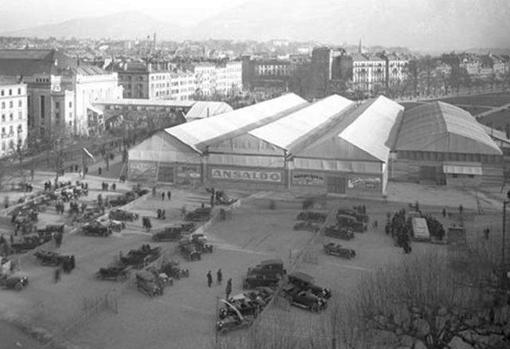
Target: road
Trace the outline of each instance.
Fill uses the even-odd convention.
[[[32,349],[43,349],[43,345],[33,338],[26,334],[16,327],[4,321],[0,321],[0,349],[13,349],[17,348]]]

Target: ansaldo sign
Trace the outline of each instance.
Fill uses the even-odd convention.
[[[241,180],[252,181],[275,182],[282,182],[282,176],[281,172],[270,171],[248,170],[241,170],[221,169],[211,168],[211,177],[217,179],[226,179]]]

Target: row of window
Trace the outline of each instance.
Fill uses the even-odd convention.
[[[399,151],[398,154],[398,158],[405,159],[413,160],[436,161],[456,161],[473,162],[492,163],[501,161],[502,156],[494,155],[477,154],[461,153],[443,153],[439,152]]]
[[[11,126],[9,126],[9,135],[13,135],[14,133],[14,128],[11,124]],[[2,136],[5,136],[6,134],[6,128],[2,126],[1,131]],[[18,125],[17,128],[17,132],[20,133],[23,131],[22,126],[23,125]]]
[[[4,89],[0,90],[0,96],[5,96],[6,94],[6,90],[2,90]],[[8,90],[7,91],[9,96],[12,96],[13,95],[13,91],[14,90],[10,89]],[[23,89],[19,88],[17,90],[17,95],[22,95],[22,90]]]
[[[55,109],[60,109],[60,102],[56,101],[55,104]],[[69,101],[68,105],[70,109],[71,107],[72,109],[72,101]]]
[[[12,101],[9,101],[9,108],[13,108],[14,106],[14,101],[10,100]],[[7,102],[1,102],[1,108],[4,109],[5,109],[7,104],[5,103]],[[23,105],[23,103],[21,99],[19,100],[18,101],[18,107],[22,107]]]
[[[18,113],[18,120],[21,120],[23,116],[23,114],[20,110]],[[13,121],[14,120],[14,116],[11,112],[11,114],[9,114],[9,121]],[[4,114],[2,114],[1,118],[2,122],[5,122],[6,120],[6,115]]]

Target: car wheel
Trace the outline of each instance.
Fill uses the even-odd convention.
[[[312,303],[311,310],[311,311],[315,312],[319,312],[319,308],[318,304],[314,303],[313,305]]]
[[[23,289],[23,285],[19,282],[17,283],[16,283],[14,288],[16,289],[14,290],[21,291]]]

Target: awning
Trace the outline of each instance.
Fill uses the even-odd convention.
[[[473,175],[482,175],[482,168],[481,164],[477,164],[475,163],[473,164],[444,164],[443,167],[443,172],[446,174],[452,174]]]

